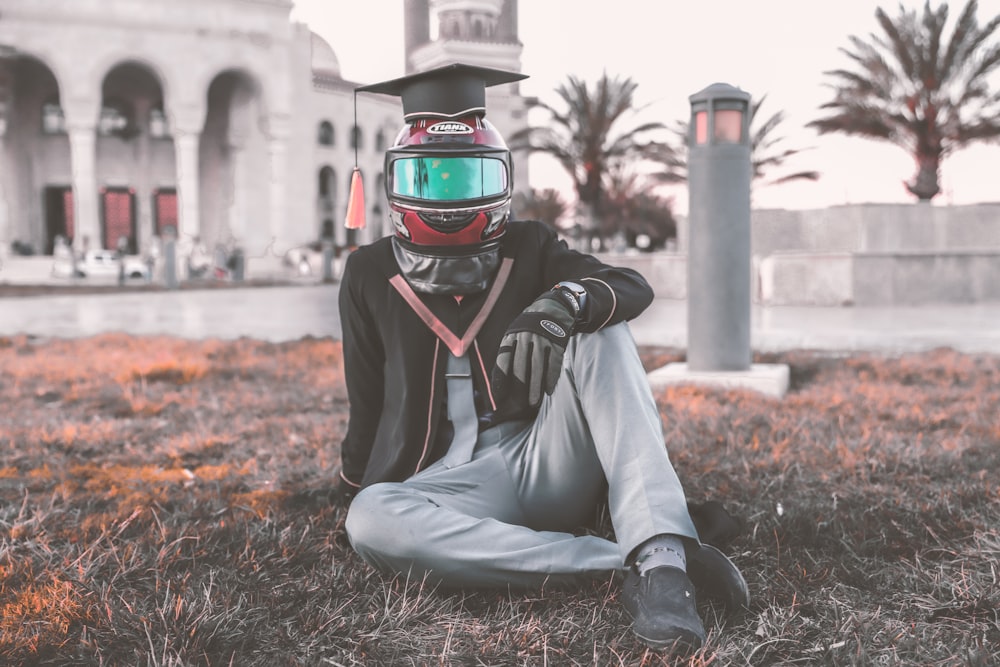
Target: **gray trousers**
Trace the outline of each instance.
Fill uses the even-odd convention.
[[[608,575],[609,571],[621,569],[627,555],[647,538],[664,533],[697,539],[680,482],[665,449],[661,420],[627,324],[618,324],[595,333],[575,335],[568,345],[561,375],[553,394],[545,397],[534,422],[505,423],[480,433],[472,461],[447,469],[440,461],[403,482],[374,484],[362,490],[351,503],[345,529],[354,548],[370,565],[387,572],[408,572],[446,586],[489,587],[534,587]],[[595,536],[579,536],[567,532],[591,520],[606,485],[617,543]]]

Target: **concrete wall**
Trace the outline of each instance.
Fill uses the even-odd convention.
[[[971,303],[1000,300],[1000,252],[982,251],[945,251],[939,252],[882,253],[778,253],[762,259],[759,264],[759,302],[770,305],[916,305],[926,303]]]
[[[752,211],[752,275],[747,278],[753,300],[766,305],[916,305],[924,303],[970,303],[1000,300],[1000,203],[950,207],[919,204],[865,204],[804,211],[762,210]],[[679,220],[680,253],[660,253],[653,255],[605,255],[604,261],[638,270],[651,282],[658,297],[683,299],[687,295],[686,219]]]
[[[910,252],[985,249],[1000,250],[1000,203],[959,206],[941,206],[915,203],[911,204],[871,204],[829,207],[825,209],[793,211],[768,209],[753,211],[751,217],[753,254],[763,257],[780,251],[851,252]]]
[[[873,253],[854,255],[854,302],[858,305],[945,303],[970,303],[1000,300],[1000,252],[970,252],[911,253],[907,254]]]

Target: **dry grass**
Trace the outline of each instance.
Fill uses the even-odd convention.
[[[659,665],[665,660],[632,639],[611,578],[575,591],[548,590],[533,594],[436,592],[422,582],[380,578],[365,567],[346,545],[343,510],[331,504],[329,490],[347,417],[339,343],[322,338],[286,343],[198,341],[108,335],[76,341],[0,338],[0,629],[0,664],[119,665],[452,665]],[[940,351],[897,358],[862,355],[843,358],[797,353],[768,356],[792,367],[793,391],[782,401],[746,392],[675,387],[658,395],[672,456],[693,500],[719,499],[744,520],[744,532],[732,549],[751,586],[754,607],[744,620],[724,628],[710,623],[710,640],[691,665],[990,665],[1000,663],[1000,481],[1000,358]],[[648,367],[681,357],[673,350],[643,349]]]

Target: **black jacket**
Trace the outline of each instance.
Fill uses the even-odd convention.
[[[350,405],[348,431],[341,447],[343,481],[356,488],[382,481],[400,481],[427,467],[442,454],[438,433],[446,407],[444,370],[449,350],[389,281],[400,272],[388,237],[356,250],[347,260],[339,295],[346,383]],[[576,330],[585,333],[638,316],[651,302],[654,294],[646,281],[634,270],[609,267],[593,257],[569,249],[549,227],[537,222],[510,222],[502,243],[503,258],[513,260],[507,281],[479,331],[468,347],[482,411],[494,411],[493,424],[527,416],[494,402],[489,378],[501,339],[511,321],[536,298],[562,280],[576,281],[588,290],[588,305]],[[458,300],[451,296],[419,294],[419,298],[442,323],[460,339],[488,299],[488,291]]]

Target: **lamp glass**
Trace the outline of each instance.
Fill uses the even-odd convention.
[[[717,143],[740,143],[742,139],[742,132],[743,116],[742,111],[729,109],[715,109],[715,119],[714,138]]]
[[[705,144],[708,139],[708,112],[705,110],[695,112],[694,117],[694,122],[695,134],[694,138],[696,144]]]

